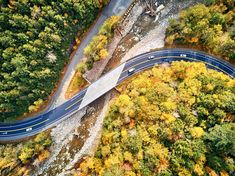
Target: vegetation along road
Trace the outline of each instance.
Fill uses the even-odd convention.
[[[111,0],[109,4],[105,7],[96,23],[81,43],[75,54],[72,59],[61,82],[55,95],[54,96],[52,101],[50,105],[47,109],[51,110],[59,104],[60,104],[66,101],[66,99],[60,97],[64,97],[64,93],[66,93],[62,90],[66,90],[66,88],[64,89],[65,84],[66,82],[70,82],[73,75],[73,71],[75,71],[77,65],[81,60],[83,58],[84,52],[85,47],[90,43],[92,39],[98,32],[103,23],[110,17],[114,15],[118,15],[124,10],[129,7],[129,6],[132,2],[132,0],[121,0],[117,1],[115,0]],[[60,99],[60,100],[57,99],[61,98]]]
[[[0,141],[6,141],[15,140],[23,138],[34,135],[51,127],[56,125],[61,121],[67,118],[76,112],[80,110],[119,84],[124,80],[134,74],[146,69],[154,66],[154,65],[168,62],[184,60],[185,61],[197,61],[204,62],[208,68],[214,69],[222,72],[234,78],[235,74],[235,67],[227,63],[205,53],[200,52],[191,50],[181,49],[165,49],[144,54],[134,57],[134,58],[123,63],[108,73],[86,88],[81,91],[71,99],[61,105],[50,111],[40,115],[34,118],[28,119],[11,124],[0,124]]]

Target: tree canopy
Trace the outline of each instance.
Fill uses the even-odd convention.
[[[32,111],[38,108],[41,101],[47,99],[54,87],[59,77],[59,74],[64,66],[68,61],[68,49],[77,32],[86,29],[92,23],[101,7],[109,1],[91,0],[82,1],[78,0],[60,0],[56,1],[46,0],[9,0],[11,1],[2,0],[0,3],[0,117],[0,121],[8,120],[13,120],[15,116],[19,116],[25,112]],[[101,52],[102,57],[107,53]]]
[[[118,89],[121,94],[114,99],[104,120],[102,132],[98,148],[93,157],[89,156],[85,157],[78,169],[79,175],[96,175],[109,176],[107,175],[130,176],[140,175],[147,176],[153,175],[160,176],[172,176],[174,175],[183,176],[220,175],[235,175],[234,158],[235,103],[235,84],[235,80],[224,74],[213,70],[207,69],[204,63],[194,62],[177,61],[168,66],[157,66],[134,77],[122,84]]]
[[[235,59],[235,12],[234,14],[235,6],[235,0],[205,0],[206,5],[202,4],[198,4],[180,12],[178,20],[172,19],[168,28],[166,34],[166,41],[170,46],[174,43],[179,44],[184,44],[194,46],[200,46],[204,49],[218,56],[220,56],[226,59]]]
[[[33,160],[35,164],[38,163],[38,164],[46,160],[50,155],[49,148],[52,144],[52,140],[50,135],[50,131],[46,131],[41,133],[37,135],[32,139],[28,140],[28,141],[16,144],[12,144],[0,145],[0,175],[3,176],[21,176],[30,175],[30,170],[33,162]]]

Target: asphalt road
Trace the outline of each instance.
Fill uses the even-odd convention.
[[[87,35],[83,40],[69,64],[67,69],[57,90],[51,101],[50,105],[44,111],[44,112],[52,109],[58,105],[66,101],[64,97],[64,91],[62,90],[66,90],[66,85],[65,83],[69,81],[70,83],[70,78],[71,80],[73,74],[72,74],[76,69],[77,64],[79,63],[84,56],[84,51],[85,47],[89,44],[92,39],[98,32],[103,23],[110,17],[114,15],[120,15],[129,7],[132,2],[132,0],[111,0],[109,4],[105,7],[100,15],[100,16],[95,24]]]
[[[135,57],[123,63],[113,70],[112,70],[92,84],[86,88],[81,91],[76,95],[72,98],[56,108],[37,116],[33,118],[27,119],[11,124],[0,124],[0,142],[7,141],[16,140],[30,136],[34,135],[49,128],[54,126],[63,120],[69,117],[73,114],[80,110],[99,97],[103,95],[114,87],[122,82],[127,78],[139,72],[152,67],[157,64],[168,62],[184,60],[185,61],[204,62],[207,66],[207,67],[224,73],[228,75],[233,78],[235,77],[235,67],[223,60],[221,60],[205,53],[192,50],[180,49],[166,49],[147,53]],[[86,92],[90,92],[96,89],[91,85],[99,83],[104,78],[106,78],[108,82],[109,80],[114,79],[109,77],[116,69],[121,68],[121,71],[116,82],[107,89],[104,84],[105,91],[95,91],[95,99],[89,99],[89,101],[84,100],[87,96]],[[149,59],[150,55],[154,58]],[[134,71],[130,73],[130,70],[134,70]]]

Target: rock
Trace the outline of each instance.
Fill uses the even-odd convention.
[[[156,16],[154,22],[157,22],[159,18],[159,14],[157,15]]]
[[[136,36],[132,38],[134,39],[132,40],[136,41],[140,41],[139,37]]]
[[[144,13],[146,14],[150,14],[151,11],[147,11],[147,12]]]
[[[198,117],[198,114],[196,110],[194,110],[193,109],[192,114]]]
[[[158,6],[158,2],[155,2],[155,6],[157,7]]]
[[[123,46],[120,46],[119,49],[123,52],[127,51],[126,50]]]
[[[158,8],[157,6],[156,13],[158,13],[164,9],[165,7],[162,3]]]
[[[173,81],[169,83],[172,88],[177,88],[178,86],[178,82],[177,81]]]
[[[178,112],[173,112],[172,115],[177,118],[181,117],[180,116]]]

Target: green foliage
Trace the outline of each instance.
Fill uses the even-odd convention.
[[[231,154],[229,155],[235,156],[235,123],[228,123],[230,124],[217,125],[212,128],[209,129],[209,133],[207,134],[205,138],[209,141],[210,149],[216,153],[220,153],[222,155],[226,155]]]
[[[64,1],[49,1],[27,0],[25,1],[0,1],[0,121],[12,121],[17,116],[29,111],[34,111],[38,109],[39,101],[47,99],[59,78],[60,72],[68,61],[68,49],[78,30],[81,33],[93,22],[101,7],[109,1],[101,1],[100,0],[72,1],[68,0]],[[101,54],[103,56],[106,54],[103,50]]]
[[[217,1],[215,0],[203,0],[206,2],[203,2],[207,5],[212,5]]]
[[[94,157],[88,157],[80,166],[81,174],[86,175],[145,175],[168,176],[177,175],[182,176],[201,175],[234,175],[234,140],[234,103],[235,101],[234,80],[222,73],[212,70],[206,68],[205,64],[180,61],[181,62],[174,62],[168,67],[157,66],[140,74],[117,88],[122,93],[114,101],[111,105],[105,119],[100,143]]]
[[[179,20],[171,20],[168,28],[166,34],[166,41],[170,46],[174,43],[197,46],[198,45],[202,46],[205,49],[216,55],[220,56],[227,59],[235,59],[235,51],[234,28],[234,23],[235,17],[234,13],[235,5],[235,0],[205,0],[206,7],[204,4],[198,4],[185,10],[181,11],[180,15]]]

